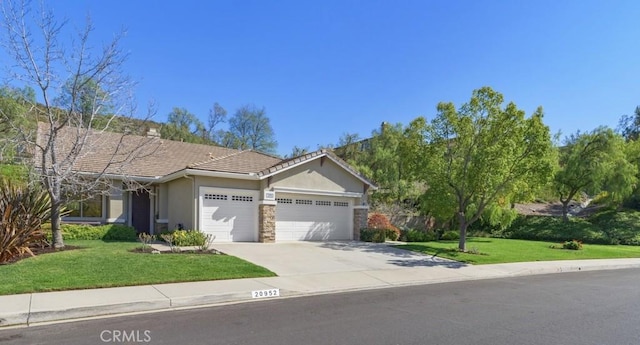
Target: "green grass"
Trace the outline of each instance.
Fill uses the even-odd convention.
[[[438,252],[437,256],[471,264],[491,264],[515,262],[546,261],[563,260],[596,259],[631,258],[640,258],[640,246],[606,245],[584,244],[582,250],[575,250],[555,249],[550,247],[562,248],[562,244],[557,242],[548,242],[505,239],[495,238],[469,238],[467,242],[467,251],[477,249],[481,254],[462,253],[457,251],[458,241],[423,242],[396,246],[399,248],[433,255]]]
[[[36,292],[138,285],[179,282],[276,276],[273,272],[232,256],[200,254],[145,254],[128,252],[133,248],[140,247],[138,242],[106,242],[95,240],[77,241],[66,241],[67,245],[83,247],[83,249],[71,250],[45,254],[25,259],[9,265],[0,265],[0,295]]]

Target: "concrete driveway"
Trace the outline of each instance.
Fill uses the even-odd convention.
[[[463,264],[439,258],[394,248],[387,244],[383,244],[352,241],[329,241],[327,242],[288,242],[267,244],[263,243],[214,243],[213,247],[221,252],[238,257],[271,270],[280,276],[288,276],[325,273],[363,271],[398,269],[410,267],[433,266],[459,267]]]

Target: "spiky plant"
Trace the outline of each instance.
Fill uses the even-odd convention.
[[[50,198],[46,192],[37,187],[16,184],[0,178],[0,263],[5,263],[25,254],[34,255],[30,248],[44,242],[44,235],[41,229],[41,225],[50,218],[51,208]]]

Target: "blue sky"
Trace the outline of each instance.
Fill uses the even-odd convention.
[[[134,92],[142,108],[153,98],[159,108],[155,120],[164,121],[173,107],[184,107],[205,121],[213,102],[219,102],[231,114],[240,106],[249,103],[265,107],[275,132],[280,155],[288,154],[294,145],[316,149],[318,145],[335,144],[343,133],[356,133],[365,138],[384,121],[406,124],[417,116],[433,118],[438,101],[451,101],[458,105],[468,100],[473,89],[489,85],[531,115],[538,105],[545,108],[545,121],[554,133],[560,131],[566,135],[578,130],[587,131],[602,125],[615,127],[622,114],[631,114],[640,101],[640,1],[628,1],[483,1],[407,1],[331,1],[167,1],[77,1],[50,2],[58,18],[68,18],[72,25],[81,26],[89,13],[96,27],[94,43],[105,42],[123,27],[127,32],[121,47],[130,54],[124,71],[139,82]]]

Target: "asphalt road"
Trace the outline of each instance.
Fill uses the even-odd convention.
[[[333,344],[545,344],[581,345],[596,344],[639,344],[640,337],[640,270],[615,270],[611,271],[584,272],[429,285],[257,302],[200,309],[164,312],[24,328],[0,330],[0,344],[102,344],[135,343],[158,344],[257,344],[266,345]]]

